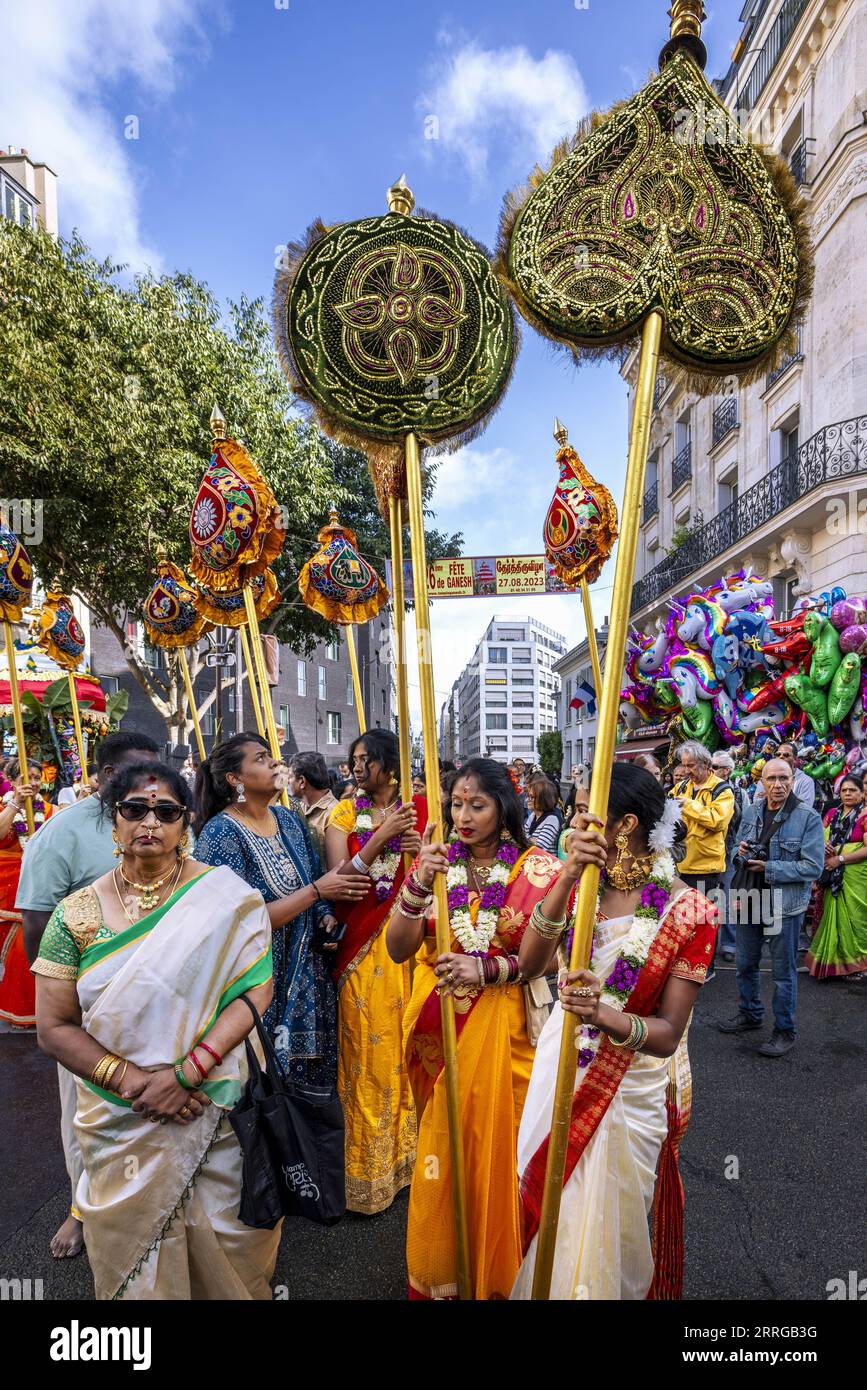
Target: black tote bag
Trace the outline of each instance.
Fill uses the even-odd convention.
[[[239,1100],[228,1116],[242,1149],[243,1161],[241,1201],[238,1216],[243,1224],[259,1229],[272,1229],[282,1215],[300,1215],[321,1224],[332,1225],[345,1214],[344,1120],[341,1103],[334,1088],[301,1086],[287,1080],[257,1010],[245,995],[240,996],[250,1008],[266,1059],[264,1071],[248,1038],[245,1042],[250,1077]]]

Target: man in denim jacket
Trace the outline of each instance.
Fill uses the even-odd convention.
[[[764,936],[769,939],[774,984],[773,997],[774,1028],[772,1038],[757,1049],[762,1056],[780,1057],[794,1046],[796,1032],[797,948],[799,932],[815,880],[821,875],[824,865],[824,834],[821,816],[793,795],[793,770],[785,760],[770,759],[761,772],[765,798],[746,806],[740,829],[741,840],[735,860],[750,869],[772,905],[771,915],[755,924],[738,920],[736,935],[736,968],[741,1010],[735,1018],[718,1026],[723,1033],[740,1033],[761,1028],[763,1016],[759,970]]]

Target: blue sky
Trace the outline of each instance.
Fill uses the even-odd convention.
[[[490,247],[495,243],[501,199],[583,114],[631,94],[653,68],[667,31],[666,0],[467,0],[461,5],[407,0],[96,0],[27,0],[4,13],[4,82],[0,86],[0,145],[25,146],[58,173],[61,230],[77,226],[96,252],[160,270],[187,269],[208,282],[221,300],[245,294],[269,298],[279,245],[299,237],[316,215],[333,222],[385,210],[384,190],[404,171],[420,206],[455,221]],[[555,477],[552,417],[560,415],[587,466],[621,497],[627,440],[625,387],[613,367],[576,370],[525,327],[519,363],[507,397],[483,437],[442,465],[435,501],[440,526],[464,532],[467,553],[539,552],[542,521]],[[559,597],[505,605],[483,600],[442,603],[433,607],[437,701],[447,692],[494,612],[531,613],[577,642],[584,633],[579,601]],[[725,72],[739,29],[740,0],[710,0],[705,31],[711,76]],[[611,568],[593,594],[597,621],[609,610]]]

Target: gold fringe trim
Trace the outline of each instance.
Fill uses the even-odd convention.
[[[770,372],[797,347],[796,331],[813,291],[815,264],[807,207],[786,162],[779,156],[751,141],[791,222],[796,242],[799,267],[792,312],[777,341],[763,355],[743,365],[730,363],[704,367],[680,358],[664,334],[659,360],[670,380],[699,395],[711,394],[725,377],[736,376],[741,384],[748,385]],[[524,319],[557,350],[569,353],[578,367],[585,363],[619,362],[625,352],[639,348],[641,335],[635,331],[621,333],[614,339],[594,343],[570,341],[559,336],[532,309],[509,268],[509,249],[517,220],[539,184],[602,126],[635,98],[619,99],[605,112],[594,112],[582,121],[574,135],[558,142],[545,165],[537,164],[523,183],[504,195],[494,262],[495,272]]]
[[[240,587],[226,592],[220,592],[216,597],[204,585],[200,590],[196,602],[197,610],[215,624],[238,628],[247,623],[246,610],[243,599],[234,611],[226,611],[214,601],[217,596],[224,600],[240,593]],[[257,616],[260,622],[267,618],[280,602],[281,596],[274,573],[269,569],[265,574],[264,589],[255,604]]]

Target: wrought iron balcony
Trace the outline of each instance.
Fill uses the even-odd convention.
[[[686,482],[692,477],[691,460],[691,442],[688,442],[675,457],[672,464],[672,495]]]
[[[716,446],[728,433],[738,425],[738,401],[736,396],[728,396],[714,409],[712,421],[712,445]]]
[[[807,183],[807,147],[806,140],[802,139],[792,152],[789,158],[789,168],[797,185],[803,185]]]
[[[682,546],[633,585],[631,611],[635,612],[651,603],[765,525],[775,517],[822,485],[867,473],[867,414],[822,428],[790,457],[783,460],[763,478],[705,525],[689,536]]]
[[[659,510],[659,485],[657,480],[645,491],[643,502],[643,523],[647,523],[652,517],[658,514]]]
[[[736,110],[752,110],[755,106],[802,14],[807,7],[809,0],[784,0],[780,11],[742,89],[737,93]]]
[[[769,372],[766,377],[766,390],[771,388],[789,367],[794,363],[802,359],[803,355],[801,341],[801,330],[800,325],[796,331],[797,339],[797,346],[795,352],[784,357],[773,371]]]

